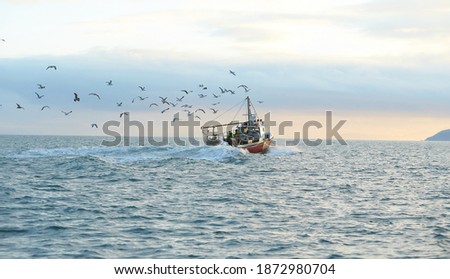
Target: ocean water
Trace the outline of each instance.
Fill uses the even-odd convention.
[[[368,258],[450,258],[450,142],[409,142],[349,141],[347,145],[283,147],[280,143],[265,155],[248,154],[227,146],[207,147],[153,146],[103,147],[99,137],[0,136],[0,258]]]

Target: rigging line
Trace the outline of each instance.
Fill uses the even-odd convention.
[[[238,112],[240,111],[244,103],[245,102],[241,101],[235,105],[220,115],[218,116],[214,119],[212,120],[214,121],[221,117],[225,114],[229,112],[231,110],[238,106],[240,103],[241,105],[241,107]],[[233,120],[235,119],[237,114],[236,114],[233,119]]]
[[[233,122],[235,120],[238,114],[242,109],[242,108],[244,105],[246,100],[244,99],[242,102],[241,106],[234,116],[233,118]]]
[[[250,104],[254,111],[257,119],[259,119],[258,113],[257,112],[254,106],[253,105],[253,104],[250,100]]]

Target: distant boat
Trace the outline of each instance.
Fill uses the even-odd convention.
[[[244,122],[235,121],[222,125],[217,125],[203,126],[202,129],[206,145],[218,145],[225,142],[234,147],[246,150],[250,153],[264,153],[268,151],[272,143],[273,137],[270,133],[265,132],[264,124],[262,119],[258,119],[256,113],[249,97],[246,97],[247,109],[247,118]],[[227,126],[229,131],[225,137],[217,132],[217,128],[223,126]]]

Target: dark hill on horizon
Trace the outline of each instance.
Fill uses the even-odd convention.
[[[426,139],[426,141],[450,141],[450,129],[445,130],[441,131],[434,135]]]

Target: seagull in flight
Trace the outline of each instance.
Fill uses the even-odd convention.
[[[180,119],[178,117],[174,117],[172,121],[172,123]]]
[[[145,87],[143,86],[137,86],[142,90],[140,91],[145,91]]]
[[[219,98],[220,96],[221,95],[217,95],[213,94],[214,98]]]
[[[77,93],[74,93],[74,102],[80,102],[80,99]]]
[[[182,102],[185,96],[180,97],[182,98],[177,98],[179,97],[176,98],[178,102]]]
[[[156,103],[153,103],[149,105],[149,109],[150,108],[153,106],[160,106]]]
[[[112,80],[107,81],[105,82],[108,86],[112,86],[113,84],[112,85]]]
[[[40,89],[44,89],[45,87],[45,86],[41,84],[37,84],[39,90]]]
[[[229,70],[229,73],[235,76],[236,76],[235,72],[231,70]]]
[[[201,109],[198,109],[194,112],[203,111],[201,112],[206,113],[205,110]]]
[[[133,98],[132,103],[134,103],[135,99],[139,98],[140,100],[141,101],[142,101],[148,98],[149,97],[143,97],[140,96]]]
[[[130,114],[127,112],[122,112],[121,114],[120,112],[120,117],[121,119],[123,115],[129,116],[128,115]]]
[[[170,109],[171,108],[167,108],[163,110],[162,109],[161,113],[164,113]]]
[[[43,95],[39,95],[36,91],[35,93],[38,99],[40,99],[45,96]]]
[[[242,88],[241,87],[246,91],[244,92],[248,92],[251,90],[247,87],[249,86],[243,85],[239,85],[238,88]]]
[[[203,94],[199,94],[197,95],[201,98],[204,98],[208,96]]]
[[[116,103],[118,107],[121,107],[122,106],[122,102],[118,103],[119,102]]]
[[[265,102],[263,101],[258,101],[258,103],[262,104],[263,103]]]
[[[67,112],[63,111],[60,111],[64,114],[66,115],[64,116],[67,116],[73,112],[71,111]]]
[[[90,93],[87,95],[91,95],[95,96],[100,100],[101,99],[99,95],[95,93]]]
[[[213,112],[215,115],[218,111],[219,110],[212,108],[210,108]]]
[[[182,90],[180,91],[186,93],[184,94],[188,94],[193,91],[191,90],[192,91]]]
[[[94,123],[90,125],[92,126],[90,127],[95,128],[93,127],[98,128],[98,125]]]
[[[50,109],[50,107],[48,106],[44,106],[41,108],[41,112],[42,111],[46,108]]]
[[[57,67],[55,65],[51,65],[47,67],[46,70],[51,69],[57,70]]]
[[[169,102],[167,100],[168,97],[162,98],[164,97],[159,96],[159,98],[160,98],[162,103],[165,104],[169,104]]]
[[[215,102],[217,103],[214,103],[211,105],[215,106],[221,103],[219,102]]]
[[[21,104],[16,103],[17,106],[16,109],[26,109],[20,105]]]

